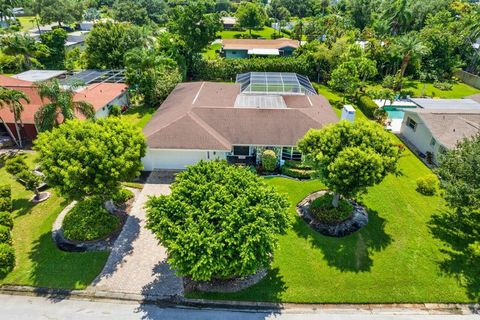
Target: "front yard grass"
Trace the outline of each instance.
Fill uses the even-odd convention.
[[[444,201],[438,196],[429,197],[421,195],[415,191],[415,179],[431,172],[407,149],[399,163],[401,176],[390,175],[381,184],[369,189],[367,194],[359,199],[368,209],[370,222],[366,227],[353,235],[343,238],[332,238],[323,236],[311,229],[295,212],[295,205],[310,193],[325,188],[320,181],[314,180],[303,182],[280,178],[270,178],[265,181],[288,196],[293,224],[287,234],[280,237],[279,247],[274,254],[274,259],[267,277],[257,285],[238,293],[228,294],[206,294],[194,293],[189,296],[216,299],[223,299],[307,303],[351,303],[438,302],[472,302],[468,291],[453,277],[443,273],[440,264],[449,258],[442,253],[443,244],[432,236],[429,230],[430,220],[433,214],[445,209]]]
[[[4,157],[0,157],[0,184],[10,184],[12,188],[12,193],[14,209],[13,215],[14,219],[13,239],[16,256],[16,268],[4,278],[0,280],[1,285],[7,284],[72,289],[82,289],[89,285],[102,269],[108,256],[108,252],[88,253],[69,253],[59,250],[54,243],[51,234],[52,224],[57,216],[67,204],[65,200],[57,195],[51,189],[52,197],[45,202],[35,205],[29,201],[33,194],[25,189],[6,172],[3,163]],[[35,157],[35,153],[29,153],[27,161],[32,166]]]
[[[122,114],[122,118],[127,122],[132,124],[140,128],[143,128],[149,121],[152,117],[156,110],[155,108],[152,108],[141,105],[142,106],[136,106],[132,107]]]
[[[267,39],[271,39],[272,35],[279,32],[274,29],[270,27],[265,27],[262,29],[256,30],[252,30],[252,35],[257,35],[260,37]],[[241,31],[225,30],[218,33],[217,32],[217,37],[223,39],[234,39],[236,34],[249,34],[248,30]],[[282,32],[282,36],[286,38],[290,37],[286,34]]]

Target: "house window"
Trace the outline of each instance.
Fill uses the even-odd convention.
[[[436,141],[434,137],[432,137],[430,142],[430,146],[434,147],[436,145]]]
[[[282,160],[290,160],[301,161],[302,159],[302,155],[298,150],[297,148],[293,147],[283,147],[282,150]]]
[[[417,124],[416,121],[415,121],[409,117],[407,119],[407,123],[406,123],[408,127],[409,127],[414,131],[416,131]]]
[[[444,146],[440,145],[438,151],[439,149],[439,153],[441,154],[445,154],[447,151],[447,150]]]
[[[249,156],[250,154],[250,150],[249,146],[234,146],[233,149],[233,154],[236,156]]]

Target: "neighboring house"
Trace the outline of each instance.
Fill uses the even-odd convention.
[[[480,132],[480,104],[470,99],[411,99],[419,107],[414,109],[402,109],[405,113],[400,132],[403,139],[412,144],[419,152],[421,156],[427,156],[427,153],[431,153],[433,162],[438,163],[439,156],[447,150],[455,148],[456,144],[464,138],[471,137]]]
[[[79,48],[82,52],[85,46],[85,38],[89,31],[74,31],[76,32],[69,33],[66,41],[65,46],[67,51],[71,50],[75,48]]]
[[[300,46],[300,41],[282,38],[280,39],[272,40],[250,39],[226,39],[222,40],[222,47],[221,54],[227,58],[248,58],[254,56],[291,56],[296,49]]]
[[[221,19],[222,21],[224,30],[230,30],[236,25],[237,21],[238,20],[234,17],[222,17]]]
[[[337,122],[338,118],[326,98],[317,94],[306,77],[290,73],[251,73],[238,75],[236,84],[224,83],[202,82],[182,83],[178,85],[164,102],[143,130],[147,140],[148,150],[143,162],[145,170],[166,169],[185,169],[185,166],[194,164],[201,160],[224,159],[231,163],[239,163],[247,165],[255,165],[260,159],[261,152],[266,148],[275,150],[280,160],[301,160],[301,155],[295,148],[297,142],[310,128],[321,128],[327,124]]]
[[[90,102],[96,112],[95,117],[99,118],[108,116],[110,106],[115,105],[128,106],[127,85],[118,83],[97,83],[78,89],[74,98],[75,101],[85,101]],[[37,110],[44,104],[39,95],[35,83],[30,81],[26,81],[10,77],[0,75],[0,86],[25,92],[30,99],[30,103],[21,102],[24,104],[24,110],[21,117],[23,125],[20,132],[23,139],[27,140],[31,140],[35,139],[38,133],[34,120],[34,116]],[[14,119],[13,115],[7,107],[0,110],[0,116],[4,122],[0,124],[2,128],[0,131],[6,130],[15,140],[18,136],[16,132]]]

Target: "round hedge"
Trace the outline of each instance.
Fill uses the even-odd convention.
[[[326,194],[316,199],[310,204],[309,211],[318,221],[331,224],[340,222],[348,218],[352,214],[353,210],[353,206],[347,201],[340,198],[338,208],[333,207],[332,201],[334,196],[331,194]]]
[[[111,214],[104,208],[102,200],[95,198],[89,198],[78,203],[64,218],[62,226],[64,234],[66,238],[75,241],[89,241],[101,239],[107,236],[116,230],[119,225],[120,220],[118,217]]]
[[[5,243],[0,243],[0,276],[3,276],[2,277],[11,271],[12,271],[15,265],[15,254],[14,250],[12,246]]]
[[[12,229],[14,224],[13,219],[10,213],[8,212],[0,212],[0,226],[4,226],[10,228],[8,229]]]
[[[0,243],[5,243],[11,245],[12,243],[11,232],[10,228],[6,226],[0,225]]]
[[[287,211],[288,203],[285,196],[280,194],[247,168],[227,164],[225,161],[200,162],[196,165],[190,166],[187,171],[178,174],[171,188],[171,194],[151,198],[147,204],[147,226],[167,249],[170,264],[179,274],[188,276],[197,281],[207,281],[213,279],[227,279],[255,274],[259,270],[269,266],[278,241],[278,235],[284,233],[290,225],[290,219]]]
[[[262,164],[265,171],[270,172],[274,171],[276,168],[277,162],[277,158],[275,152],[272,150],[264,150],[262,154]]]
[[[126,202],[134,197],[134,193],[132,191],[125,188],[121,188],[118,193],[115,194],[112,198],[112,199],[115,204],[116,205],[120,205]]]

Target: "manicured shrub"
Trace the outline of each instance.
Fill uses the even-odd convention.
[[[5,243],[11,245],[12,243],[11,232],[10,228],[6,226],[0,225],[0,243]]]
[[[296,168],[289,167],[285,165],[281,167],[281,172],[283,175],[298,179],[309,179],[313,176],[314,170],[308,170]]]
[[[453,84],[446,82],[441,82],[438,81],[434,82],[433,86],[438,89],[444,91],[449,91],[453,89]]]
[[[134,193],[131,191],[125,188],[121,188],[118,193],[115,194],[112,198],[113,201],[115,205],[120,205],[126,202],[134,197]]]
[[[260,269],[270,265],[274,251],[277,246],[279,234],[284,234],[289,227],[290,219],[287,211],[288,203],[284,195],[280,194],[249,169],[227,164],[226,161],[200,161],[197,165],[191,166],[185,171],[177,175],[171,187],[171,194],[151,198],[147,204],[147,226],[167,249],[169,263],[179,275],[185,275],[197,280],[226,279],[254,274]]]
[[[0,243],[0,277],[3,277],[11,271],[12,271],[15,265],[15,253],[13,247],[5,243]]]
[[[416,190],[420,193],[424,195],[428,195],[431,196],[436,194],[438,190],[439,186],[439,182],[437,177],[433,174],[431,174],[421,177],[416,180],[416,186],[417,184]]]
[[[348,218],[352,214],[353,210],[353,206],[347,201],[341,198],[339,202],[338,208],[334,208],[332,204],[333,196],[332,194],[327,194],[323,196],[316,199],[311,203],[309,208],[310,212],[318,221],[330,224],[338,223]]]
[[[103,206],[103,201],[97,198],[90,198],[79,202],[67,215],[66,215],[62,225],[65,237],[71,240],[82,241],[89,241],[99,239],[107,236],[111,233],[116,230],[119,224],[119,218],[109,213]]]
[[[11,190],[11,186],[9,185],[0,185],[0,211],[4,211],[11,212],[12,210]]]
[[[11,186],[9,185],[0,185],[0,198],[7,198],[11,199]]]
[[[277,163],[277,157],[274,151],[272,150],[264,150],[262,154],[262,165],[265,171],[270,172],[274,171],[276,169]]]
[[[13,227],[13,219],[10,213],[5,211],[1,211],[3,212],[0,212],[0,226],[4,226],[9,228],[10,229],[14,228]]]
[[[121,106],[117,105],[113,105],[109,107],[109,116],[120,116],[122,111],[122,110]]]
[[[357,102],[357,105],[360,109],[368,118],[373,119],[375,118],[375,113],[379,108],[375,102],[368,96],[364,95],[363,95],[361,96],[360,96]]]

